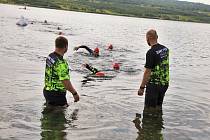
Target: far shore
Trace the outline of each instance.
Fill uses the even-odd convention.
[[[26,5],[19,4],[9,3],[0,3],[0,4],[11,5],[21,6],[24,7],[20,9],[24,9],[25,6],[26,6],[26,10],[28,6],[29,7],[42,8],[50,9],[61,10],[68,11],[79,12],[86,13],[101,14],[106,15],[121,16],[127,17],[142,18],[153,19],[164,20],[175,21],[186,22],[201,23],[209,24],[210,22],[210,21],[208,22],[200,21],[188,20],[184,20],[178,19],[180,20],[175,19],[165,18],[154,17],[142,16],[130,15],[128,14],[114,13],[99,12],[95,11],[96,12],[88,11],[89,12],[81,10],[67,9],[63,8],[51,7],[47,6],[35,5],[29,5],[31,6]]]

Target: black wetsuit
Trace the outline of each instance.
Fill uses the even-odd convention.
[[[84,45],[82,45],[77,48],[80,49],[78,48],[83,48],[86,49],[92,56],[94,53],[94,51],[88,47]]]
[[[88,64],[86,64],[86,68],[92,72],[92,74],[97,74],[95,73],[99,72],[99,70],[93,67]]]
[[[96,53],[94,51],[88,47],[84,45],[82,45],[78,47],[78,49],[82,48],[86,49],[89,53],[91,55],[97,57],[100,55]]]

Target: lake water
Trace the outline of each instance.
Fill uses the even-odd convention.
[[[20,9],[20,6],[6,5],[0,4],[0,87],[1,91],[0,96],[0,140],[22,140],[53,139],[60,140],[65,139],[72,140],[132,140],[136,139],[141,140],[210,140],[210,44],[210,24],[204,24],[180,22],[104,15],[35,8],[30,7],[26,10]],[[159,36],[159,42],[170,48],[170,86],[166,94],[164,102],[162,115],[160,114],[155,116],[143,114],[144,102],[144,97],[137,96],[138,88],[143,74],[145,59],[145,53],[149,48],[146,43],[145,38],[145,34],[149,28],[157,29]],[[69,50],[65,57],[68,61],[71,69],[71,81],[80,94],[81,98],[80,102],[74,104],[72,96],[68,94],[68,100],[70,107],[63,109],[56,109],[46,108],[44,105],[45,100],[42,94],[45,63],[45,57],[54,50],[54,41],[58,34],[57,26],[59,27],[69,40]],[[106,72],[109,77],[103,78],[88,77],[89,72],[80,66],[84,63],[89,63],[98,68]],[[95,58],[85,55],[85,51],[73,52],[73,48],[79,45],[86,45],[92,48],[99,47],[102,55],[98,58]],[[15,25],[21,15],[33,23],[23,28]],[[119,72],[112,71],[112,62],[117,62],[121,64],[121,68]],[[114,49],[112,52],[107,51],[106,47],[108,43],[113,43]],[[48,24],[43,23],[44,20],[48,20]]]

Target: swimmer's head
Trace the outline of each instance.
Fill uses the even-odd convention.
[[[119,70],[120,68],[120,67],[119,63],[114,63],[113,66],[114,71],[115,70]]]
[[[95,48],[94,50],[94,54],[95,56],[99,56],[99,48]]]
[[[113,45],[111,43],[108,47],[108,50],[113,50]]]

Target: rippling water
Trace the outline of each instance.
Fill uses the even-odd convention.
[[[171,140],[175,139],[178,140],[210,140],[210,135],[210,39],[210,25],[206,24],[190,23],[114,16],[93,14],[36,8],[29,7],[26,11],[17,6],[5,5],[0,5],[0,73],[0,87],[1,91],[0,98],[0,139],[7,140],[49,139],[102,140],[131,140],[135,139],[156,140],[160,139]],[[151,28],[156,28],[159,34],[159,42],[169,47],[171,51],[170,66],[171,76],[170,87],[166,95],[163,107],[163,112],[157,112],[152,114],[145,112],[143,114],[144,97],[138,97],[137,92],[143,72],[143,68],[145,61],[145,53],[149,48],[145,41],[145,32]],[[45,63],[44,59],[54,48],[54,41],[58,34],[57,27],[60,27],[62,32],[66,35],[69,40],[69,50],[66,56],[70,64],[72,82],[82,97],[80,103],[73,103],[72,97],[68,94],[68,101],[71,106],[65,109],[61,108],[54,109],[45,107],[42,93]],[[84,44],[92,48],[99,47],[102,55],[98,58],[89,57],[83,52],[73,52],[73,47]],[[105,71],[109,76],[105,78],[96,78],[87,76],[90,73],[80,66],[84,63],[89,63],[98,68]],[[15,25],[21,15],[27,18],[32,24],[22,28]],[[122,69],[118,72],[112,71],[112,62],[119,62]],[[112,52],[106,51],[106,45],[111,42],[115,48]],[[42,23],[46,19],[48,24]]]

